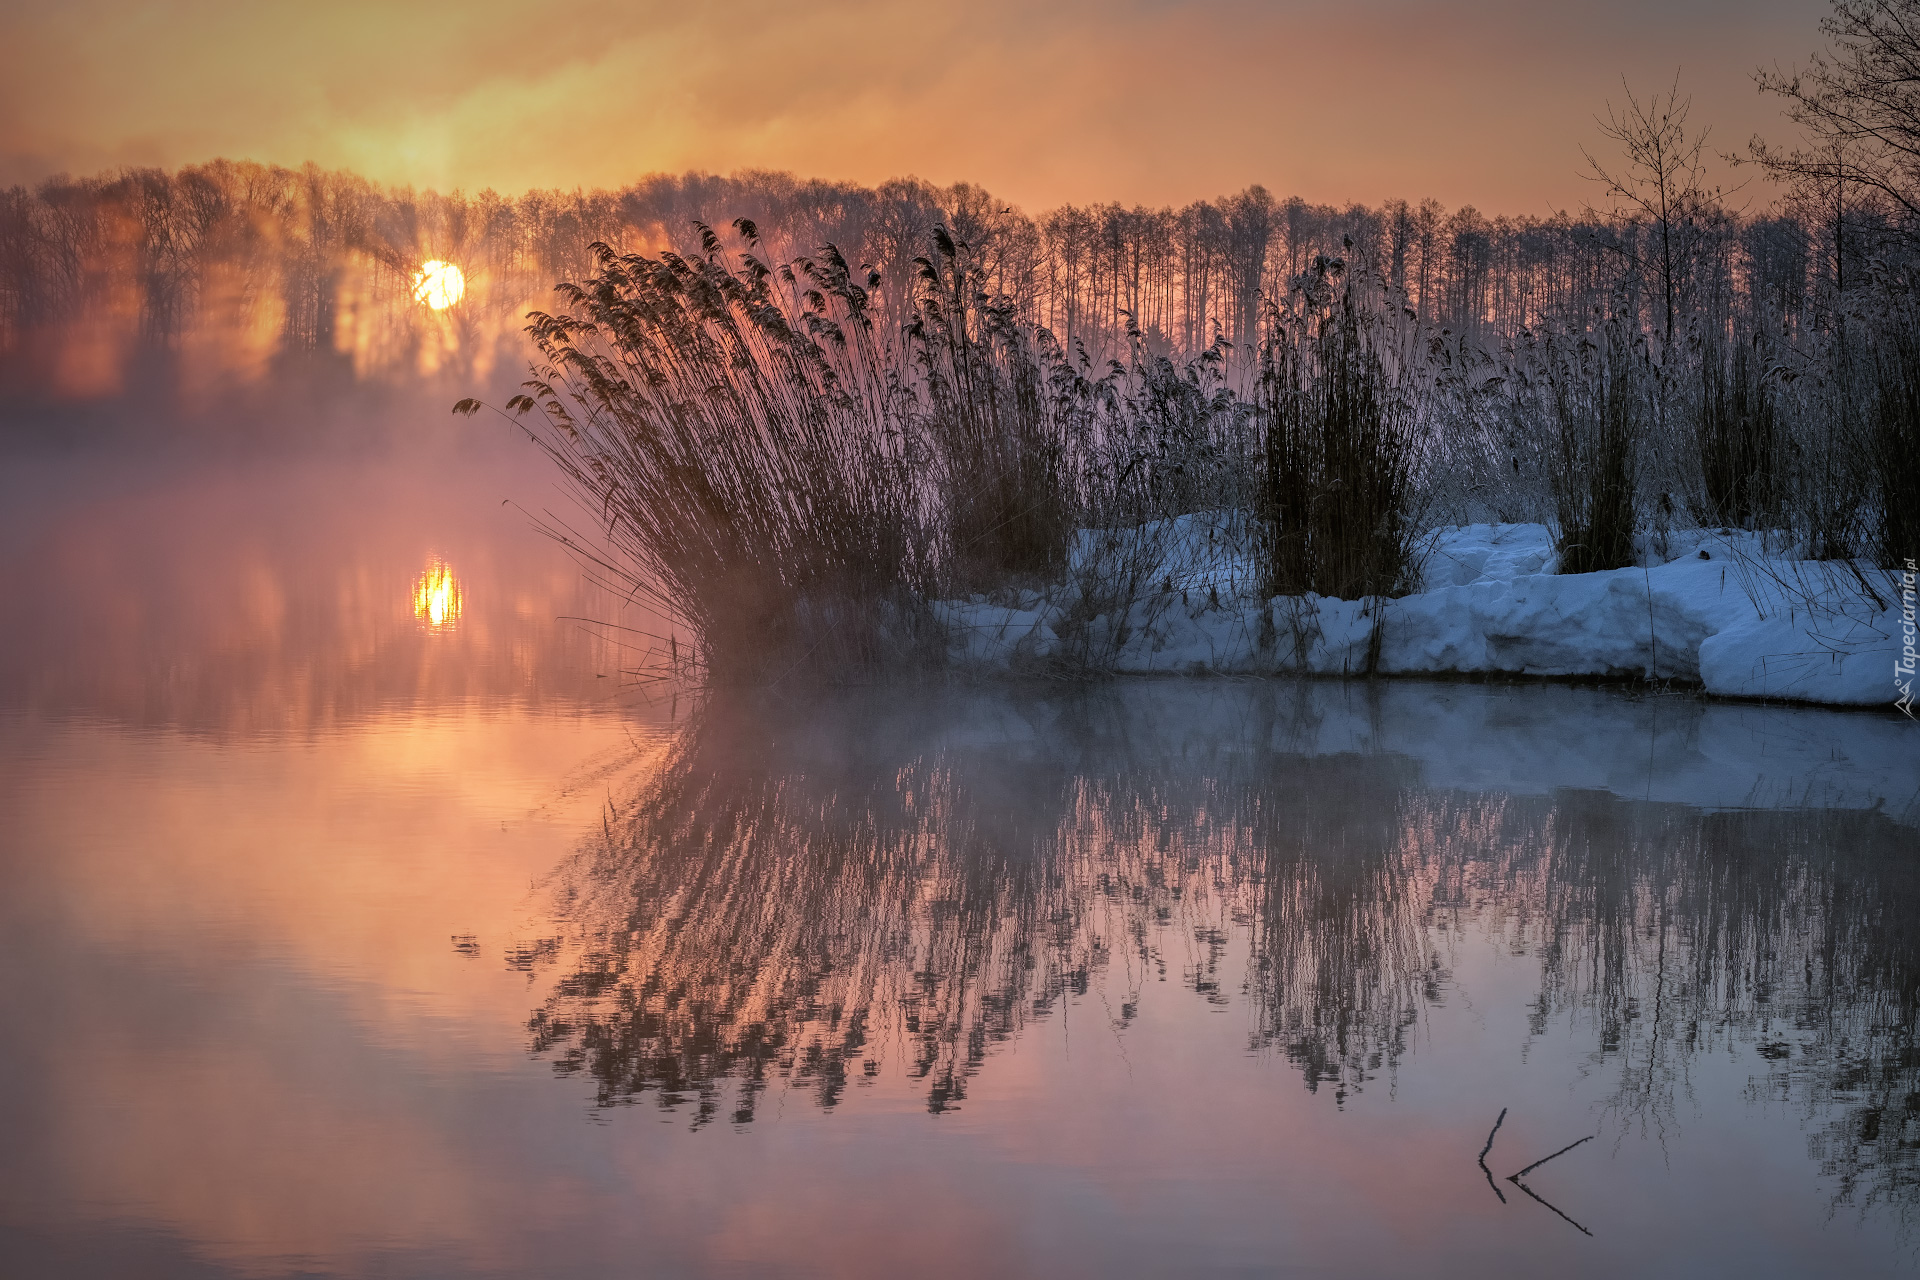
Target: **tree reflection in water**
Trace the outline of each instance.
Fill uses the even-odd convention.
[[[1247,1010],[1252,1048],[1283,1053],[1309,1086],[1341,1097],[1400,1067],[1426,1009],[1447,997],[1454,948],[1478,935],[1537,962],[1532,1033],[1564,1019],[1590,1037],[1592,1063],[1616,1074],[1616,1117],[1659,1134],[1670,1124],[1697,1055],[1745,1046],[1762,1062],[1749,1094],[1807,1111],[1814,1151],[1847,1203],[1920,1204],[1919,873],[1914,827],[1877,809],[1700,809],[1575,789],[1533,795],[1425,786],[1419,761],[1387,751],[1312,754],[1301,749],[1326,693],[1238,685],[1177,722],[1121,690],[1028,700],[992,695],[942,695],[903,707],[879,694],[798,708],[712,700],[685,727],[659,771],[555,875],[559,935],[523,949],[514,962],[549,976],[549,994],[530,1022],[533,1050],[592,1081],[602,1106],[653,1096],[662,1106],[749,1123],[769,1081],[782,1081],[832,1108],[855,1078],[903,1063],[935,1113],[956,1106],[995,1045],[1085,996],[1124,1034],[1146,982],[1177,981],[1203,1000]]]

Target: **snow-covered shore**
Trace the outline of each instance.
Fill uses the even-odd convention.
[[[1441,530],[1427,544],[1420,592],[1387,601],[1346,601],[1310,595],[1264,599],[1246,588],[1256,579],[1242,539],[1201,515],[1122,535],[1082,534],[1074,569],[1083,580],[1100,556],[1124,558],[1145,588],[1123,609],[1117,607],[1085,624],[1107,657],[1101,664],[1123,674],[1489,675],[1580,678],[1653,678],[1700,685],[1708,694],[1846,706],[1892,705],[1901,695],[1894,676],[1902,635],[1898,578],[1868,570],[1881,599],[1874,601],[1849,567],[1769,555],[1755,534],[1690,531],[1643,539],[1642,565],[1576,576],[1555,574],[1551,532],[1540,524],[1475,525]],[[951,658],[963,669],[1041,668],[1063,655],[1060,637],[1081,593],[1070,587],[1009,602],[951,601],[935,606],[953,638]]]

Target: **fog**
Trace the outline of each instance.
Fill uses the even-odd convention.
[[[1326,256],[1367,264],[1424,325],[1490,351],[1529,327],[1586,324],[1594,308],[1640,292],[1634,246],[1646,230],[1606,214],[1499,217],[1416,199],[1333,207],[1257,187],[1179,206],[1093,204],[1024,211],[969,182],[943,187],[908,178],[867,186],[773,173],[658,175],[612,190],[446,193],[379,185],[351,172],[216,160],[175,170],[127,170],[0,192],[0,432],[34,441],[174,435],[230,441],[407,435],[466,395],[503,403],[528,375],[527,312],[560,307],[556,284],[585,281],[597,268],[596,242],[619,252],[733,255],[747,247],[737,220],[750,220],[759,258],[777,266],[837,245],[849,262],[876,271],[875,300],[897,325],[914,315],[915,263],[937,226],[965,245],[982,289],[1008,300],[1023,323],[1044,327],[1092,371],[1142,352],[1186,362],[1222,342],[1244,384],[1267,332],[1261,311]],[[1818,328],[1832,277],[1865,251],[1872,210],[1855,209],[1844,255],[1820,253],[1819,214],[1716,210],[1690,235],[1687,298],[1721,326]],[[464,286],[457,304],[435,309],[421,291],[423,263],[452,263]]]

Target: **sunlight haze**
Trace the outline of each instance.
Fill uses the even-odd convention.
[[[1785,133],[1775,105],[1754,91],[1754,68],[1805,61],[1825,7],[1812,0],[1453,5],[1382,0],[1359,3],[1166,3],[928,6],[871,0],[798,8],[755,1],[718,8],[588,1],[561,11],[501,3],[295,6],[208,1],[160,6],[91,1],[10,14],[0,110],[0,183],[22,183],[128,165],[174,167],[219,156],[350,169],[379,181],[441,189],[618,187],[650,172],[774,169],[865,183],[911,174],[942,184],[966,179],[1026,208],[1099,201],[1177,205],[1255,183],[1324,204],[1428,196],[1493,212],[1542,214],[1588,200],[1578,149],[1624,73],[1639,93],[1680,80],[1719,149],[1740,151],[1754,132]]]

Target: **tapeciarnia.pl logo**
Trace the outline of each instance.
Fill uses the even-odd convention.
[[[1908,558],[1901,576],[1901,610],[1900,614],[1902,647],[1895,663],[1894,676],[1895,685],[1900,695],[1895,705],[1910,718],[1916,718],[1913,685],[1916,668],[1916,580],[1917,576],[1915,560]]]

